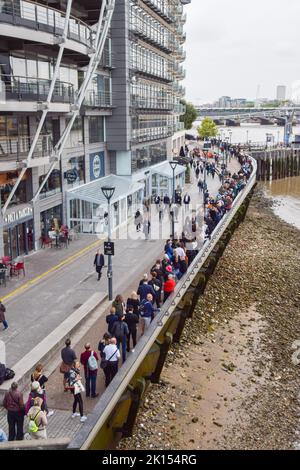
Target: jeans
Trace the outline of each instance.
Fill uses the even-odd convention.
[[[10,411],[8,410],[7,414],[7,418],[9,429],[9,435],[8,440],[10,441],[19,440],[23,440],[23,429],[24,417],[24,413],[17,411]]]
[[[4,321],[2,322],[4,327],[4,329],[8,328],[8,324],[6,320],[2,320]]]
[[[89,376],[85,376],[86,388],[86,397],[89,397],[90,395],[93,397],[95,397],[96,393],[96,385],[97,375],[91,375]]]
[[[120,351],[120,345],[122,342],[122,359],[123,363],[125,362],[126,358],[127,340],[126,336],[122,337],[124,338],[117,338],[117,346]]]
[[[77,408],[77,403],[79,406],[79,410],[81,418],[83,415],[83,403],[81,393],[77,393],[79,394],[74,394],[73,411],[73,413],[75,413]]]

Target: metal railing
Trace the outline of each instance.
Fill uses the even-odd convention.
[[[8,22],[16,25],[20,25],[28,27],[33,27],[38,30],[48,32],[55,34],[61,34],[64,27],[64,23],[65,13],[50,7],[37,3],[26,0],[8,0],[0,3],[0,22]],[[93,44],[93,31],[87,24],[77,18],[71,16],[68,27],[68,38],[84,44],[91,48]]]
[[[136,96],[132,96],[131,99],[131,106],[140,109],[154,109],[171,111],[175,108],[174,102],[167,99],[161,98],[143,98]]]
[[[153,140],[157,140],[166,138],[172,136],[173,132],[173,126],[167,126],[162,128],[158,127],[152,127],[140,129],[136,129],[132,130],[132,137],[131,141],[133,144],[138,143],[147,142]]]
[[[34,78],[2,74],[0,75],[1,85],[1,100],[11,100],[38,101],[46,101],[49,91],[51,83],[51,80],[46,79]],[[69,103],[73,102],[74,96],[74,89],[72,84],[64,82],[57,81],[54,88],[53,97],[53,102],[58,102]]]
[[[147,5],[163,18],[168,22],[170,22],[170,23],[175,21],[175,15],[174,15],[172,10],[168,4],[165,0],[143,0]]]
[[[139,15],[134,12],[131,12],[130,23],[130,27],[131,31],[132,31],[143,39],[167,51],[172,52],[174,49],[175,35],[170,32],[166,29],[161,27],[162,26],[148,15],[148,22],[143,16]]]
[[[31,146],[33,138],[26,136],[17,136],[19,137],[0,138],[0,160],[5,158],[9,159],[13,159],[17,161],[21,161],[23,157],[26,157]],[[41,135],[38,140],[33,154],[33,158],[50,157],[51,153],[53,149],[53,143],[51,135]]]
[[[109,417],[112,417],[115,410],[120,405],[122,397],[124,397],[132,380],[141,368],[143,363],[153,347],[161,332],[163,332],[179,304],[182,300],[188,289],[192,284],[202,267],[236,215],[240,207],[246,199],[256,183],[256,179],[257,165],[255,160],[251,158],[253,170],[245,188],[240,192],[234,201],[232,209],[226,214],[216,227],[211,236],[210,240],[206,242],[194,260],[189,267],[187,272],[178,283],[173,294],[167,300],[162,307],[161,312],[157,315],[136,345],[134,354],[130,355],[116,376],[107,388],[96,405],[86,424],[79,432],[69,447],[72,448],[88,449],[95,440],[98,433],[105,427],[106,434],[109,426],[108,423]]]
[[[110,92],[97,92],[92,91],[88,92],[85,98],[84,103],[85,106],[103,108],[112,107],[112,93]]]

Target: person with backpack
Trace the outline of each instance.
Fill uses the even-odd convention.
[[[157,274],[156,272],[151,272],[151,280],[149,281],[149,285],[151,285],[155,293],[155,297],[154,297],[156,304],[157,308],[160,308],[161,299],[162,283],[160,279],[158,279]]]
[[[141,323],[142,328],[141,335],[143,335],[147,329],[148,329],[154,317],[156,311],[159,311],[159,309],[154,309],[153,304],[153,298],[152,294],[147,294],[147,297],[141,303],[140,309],[140,313],[142,320],[142,325]]]
[[[34,399],[33,406],[29,410],[27,416],[29,420],[28,429],[29,434],[31,439],[47,439],[47,434],[46,429],[48,424],[46,414],[42,409],[42,405],[43,401],[39,396]]]
[[[99,358],[96,352],[91,349],[90,343],[86,343],[84,347],[85,347],[85,351],[81,354],[80,358],[80,362],[84,367],[85,376],[86,392],[86,397],[96,398],[100,394],[96,392],[96,385],[98,369],[98,362]]]
[[[69,373],[74,362],[77,358],[75,351],[71,348],[71,341],[68,337],[65,342],[65,346],[66,347],[61,350],[61,354],[62,362],[60,367],[60,371],[64,376],[63,383],[64,387],[64,391],[68,391],[67,384],[67,382],[69,378]]]
[[[6,309],[4,305],[2,303],[0,299],[0,323],[3,323],[4,329],[5,331],[8,327],[8,322],[6,320],[5,315]]]
[[[127,341],[127,337],[129,334],[129,329],[127,323],[123,320],[125,320],[125,315],[123,314],[119,314],[117,323],[115,322],[112,328],[112,336],[116,338],[117,342],[117,346],[119,350],[122,343],[122,359],[123,363],[124,363],[126,359]]]
[[[3,406],[7,411],[7,418],[9,429],[9,434],[8,441],[23,440],[23,436],[24,414],[25,416],[24,407],[23,395],[18,389],[18,384],[14,381],[11,386],[9,391],[5,393],[3,404]]]

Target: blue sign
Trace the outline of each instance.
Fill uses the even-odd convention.
[[[99,152],[91,154],[90,155],[90,181],[92,181],[105,176],[104,156],[104,152],[102,151],[103,152]]]

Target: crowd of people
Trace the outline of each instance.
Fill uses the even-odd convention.
[[[149,272],[144,274],[137,287],[126,300],[119,294],[115,298],[106,317],[106,330],[99,342],[96,351],[89,342],[84,345],[84,350],[78,357],[69,338],[65,341],[65,346],[61,351],[61,360],[60,371],[63,376],[63,391],[72,393],[73,401],[71,418],[79,418],[83,423],[86,419],[82,394],[93,399],[100,395],[96,392],[98,372],[102,368],[106,388],[118,372],[120,358],[124,364],[130,351],[134,353],[139,335],[144,335],[162,306],[173,293],[179,280],[184,276],[200,249],[197,233],[203,225],[203,217],[195,211],[192,216],[188,217],[180,237],[169,238],[165,243],[163,256],[155,261]],[[43,364],[38,364],[31,376],[31,390],[25,403],[23,393],[19,391],[17,382],[13,382],[9,391],[5,395],[3,405],[6,409],[9,429],[9,440],[22,440],[24,436],[24,416],[28,417],[28,428],[27,437],[34,439],[47,439],[48,418],[54,413],[48,409],[46,387],[48,379],[43,372]],[[234,148],[233,156],[237,157],[241,165],[238,173],[223,172],[221,186],[214,198],[210,195],[207,186],[201,185],[205,210],[204,215],[206,237],[210,237],[214,229],[222,218],[232,207],[234,200],[247,183],[252,171],[251,161]],[[214,178],[214,174],[218,173],[219,157],[215,158],[209,162],[198,149],[190,152],[191,166],[194,170],[197,184],[205,170]],[[98,251],[94,259],[94,263],[99,281],[104,263],[104,256]],[[190,198],[187,194],[186,202],[190,204]]]

